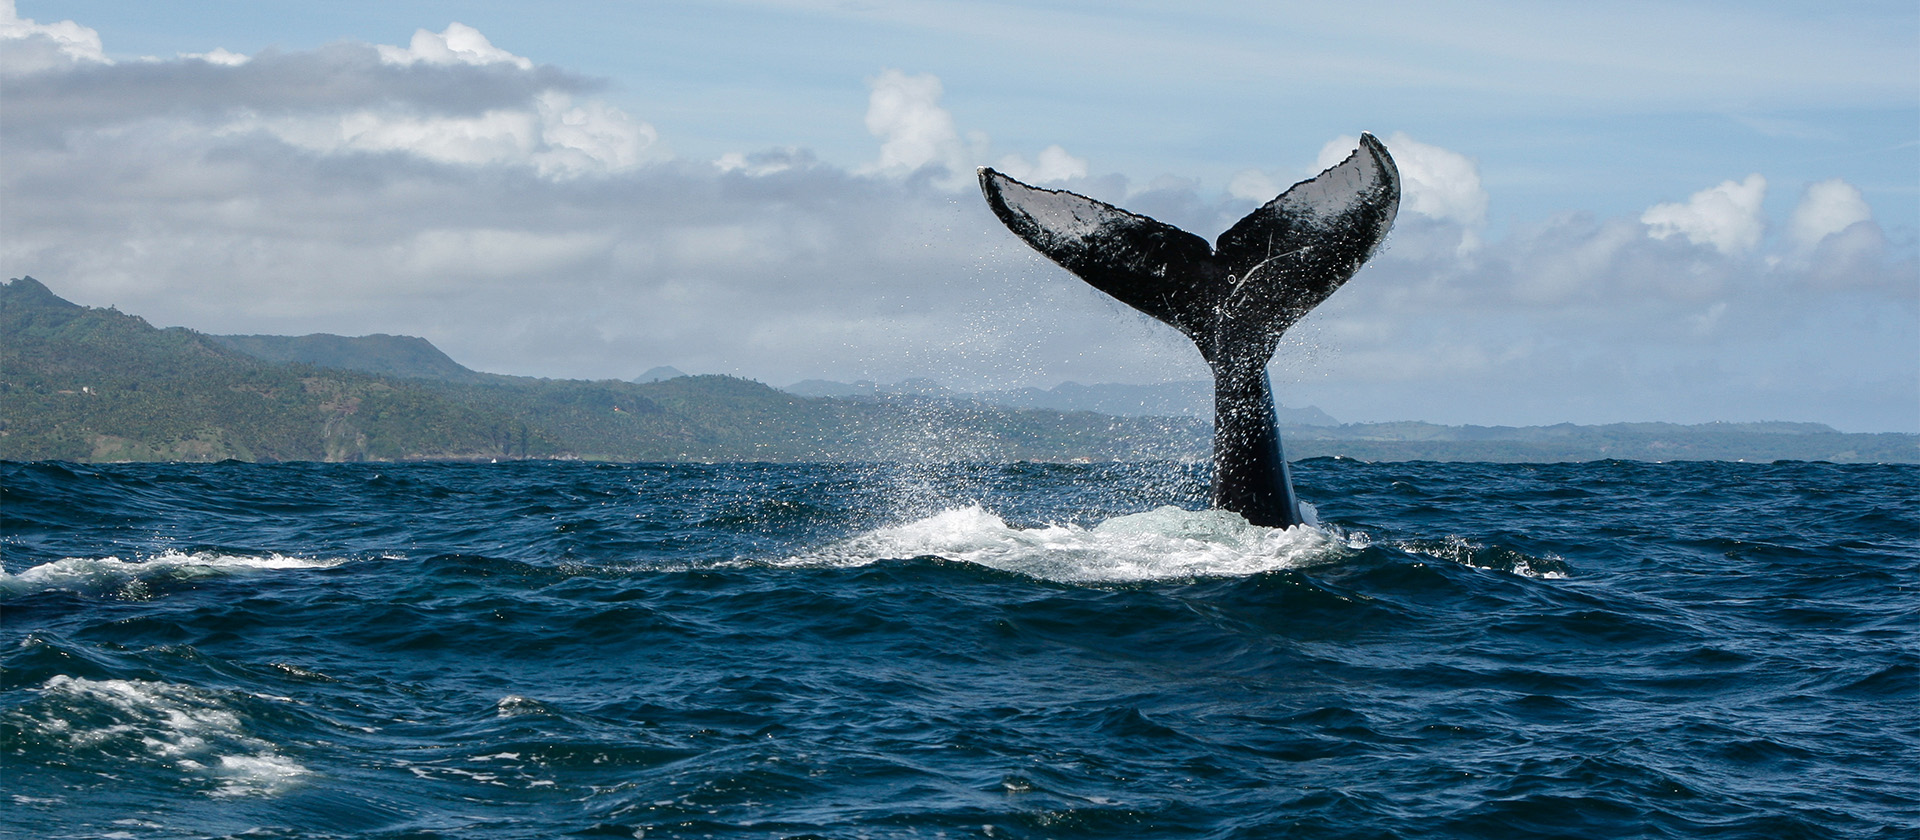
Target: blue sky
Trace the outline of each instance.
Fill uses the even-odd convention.
[[[967,183],[972,165],[989,164],[1118,203],[1212,237],[1267,196],[1316,171],[1362,129],[1384,137],[1409,177],[1408,206],[1386,252],[1290,336],[1272,370],[1283,403],[1318,405],[1340,419],[1518,423],[1790,419],[1826,422],[1847,430],[1920,430],[1920,12],[1910,3],[1378,3],[1247,3],[675,2],[195,4],[24,1],[0,13],[1,272],[34,275],[71,298],[209,332],[422,334],[473,368],[531,375],[628,378],[658,363],[767,380],[931,377],[967,387],[1202,378],[1205,369],[1179,337],[1102,299],[998,230]]]

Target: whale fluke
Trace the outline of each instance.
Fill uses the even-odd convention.
[[[1030,186],[984,166],[978,171],[982,190],[998,219],[1029,245],[1107,294],[1177,329],[1194,341],[1214,373],[1216,409],[1212,503],[1260,525],[1283,528],[1304,521],[1281,448],[1266,369],[1283,332],[1342,286],[1379,247],[1395,220],[1400,194],[1398,170],[1384,146],[1371,134],[1362,134],[1357,150],[1343,162],[1297,184],[1237,222],[1210,246],[1204,239],[1165,223],[1074,193]]]

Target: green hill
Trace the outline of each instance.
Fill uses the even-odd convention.
[[[299,337],[263,335],[210,335],[205,337],[214,343],[258,359],[356,371],[385,376],[465,382],[485,382],[490,375],[475,372],[460,365],[424,338],[379,334],[360,337],[349,337],[327,334],[313,334]]]
[[[1118,417],[1090,412],[1021,408],[928,393],[808,398],[729,376],[692,376],[644,382],[552,380],[479,373],[459,365],[424,339],[393,336],[211,336],[180,328],[156,329],[137,316],[71,304],[28,276],[0,288],[0,459],[97,461],[582,459],[628,461],[947,461],[1201,459],[1210,453],[1210,427],[1192,417]],[[1289,457],[1345,456],[1369,460],[1583,461],[1610,458],[1644,460],[1827,460],[1839,462],[1920,462],[1920,434],[1844,434],[1817,424],[1629,424],[1517,428],[1387,423],[1287,426],[1283,431]]]
[[[647,383],[535,379],[475,373],[457,365],[423,340],[375,336],[373,341],[326,336],[279,340],[274,337],[214,337],[179,328],[157,329],[133,315],[72,305],[29,276],[0,287],[0,458],[15,460],[436,460],[522,458],[574,458],[628,461],[999,460],[1201,456],[1204,428],[1155,418],[1114,418],[1083,412],[1022,411],[944,402],[909,404],[802,398],[751,381],[719,376],[684,377]]]
[[[532,455],[558,452],[552,441],[523,428],[511,414],[482,405],[455,401],[405,382],[345,371],[265,362],[227,348],[201,334],[182,329],[156,329],[137,316],[69,304],[29,276],[0,287],[0,434],[0,456],[8,459],[127,460],[343,460],[487,457],[515,448]]]

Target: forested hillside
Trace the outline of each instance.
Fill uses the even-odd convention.
[[[156,329],[138,316],[70,304],[30,277],[0,285],[0,459],[96,461],[155,460],[464,460],[556,458],[626,461],[947,461],[1203,459],[1211,453],[1208,422],[1194,417],[1112,416],[1089,412],[1007,407],[978,399],[907,393],[808,398],[731,376],[685,376],[646,382],[553,380],[480,373],[462,367],[423,339],[398,336],[211,336],[180,328]],[[1416,422],[1330,425],[1317,421],[1282,428],[1289,457],[1344,456],[1370,460],[1584,461],[1593,460],[1826,460],[1840,462],[1920,462],[1920,434],[1845,434],[1817,424],[1765,423],[1564,425],[1526,428],[1441,426]]]
[[[124,460],[342,460],[479,457],[512,451],[548,455],[561,451],[551,439],[523,427],[512,414],[480,403],[452,400],[411,383],[341,370],[268,363],[218,345],[203,335],[182,329],[158,330],[134,315],[77,306],[56,296],[30,277],[0,287],[0,400],[0,456],[11,459]]]
[[[751,381],[719,376],[686,377],[647,383],[535,379],[474,373],[458,367],[422,340],[302,343],[269,337],[214,337],[179,328],[156,329],[137,316],[70,304],[30,277],[0,286],[0,458],[16,460],[376,460],[574,458],[630,461],[737,460],[1001,460],[1201,456],[1205,427],[1188,420],[1110,417],[1084,412],[1022,411],[952,402],[889,403],[797,397]],[[444,378],[407,377],[259,358],[238,348],[271,354],[332,352],[346,365],[414,371],[437,367]],[[383,345],[405,354],[397,360],[365,352]]]

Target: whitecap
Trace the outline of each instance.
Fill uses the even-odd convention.
[[[63,744],[73,752],[99,752],[137,761],[156,761],[211,782],[210,796],[227,797],[278,794],[294,786],[311,771],[247,729],[242,716],[222,693],[166,682],[114,679],[94,680],[58,674],[36,690],[43,699],[38,710],[26,711],[38,736]]]
[[[943,511],[925,518],[860,534],[813,553],[787,559],[789,565],[860,566],[887,559],[934,556],[1059,582],[1103,583],[1241,576],[1326,562],[1362,546],[1335,531],[1310,525],[1281,529],[1250,525],[1241,515],[1219,510],[1192,511],[1169,506],[1142,513],[1115,517],[1089,528],[1071,524],[1024,528],[1010,526],[1000,517],[977,505]]]
[[[1569,567],[1565,559],[1559,555],[1531,556],[1512,549],[1475,542],[1458,535],[1449,535],[1441,539],[1413,539],[1396,541],[1393,545],[1406,552],[1474,567],[1506,572],[1526,577],[1547,580],[1561,580],[1569,577]]]
[[[0,596],[15,596],[39,591],[62,590],[92,593],[111,593],[130,598],[146,598],[151,582],[176,581],[284,570],[323,568],[339,565],[345,560],[316,560],[273,553],[262,556],[236,555],[207,552],[167,552],[147,559],[125,560],[115,557],[93,558],[67,558],[31,567],[16,573],[0,572]]]
[[[547,715],[553,713],[548,707],[536,700],[522,696],[510,694],[503,697],[495,703],[496,716],[504,718],[526,715]]]

